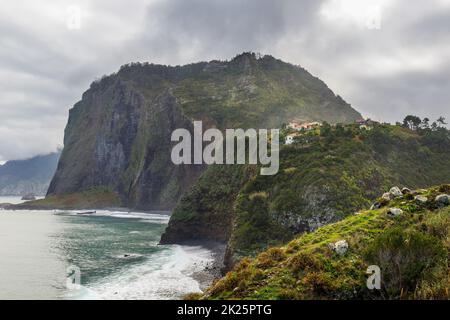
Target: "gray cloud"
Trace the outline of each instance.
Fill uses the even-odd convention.
[[[146,61],[168,64],[183,64],[201,60],[228,59],[244,51],[257,51],[270,54],[289,62],[301,65],[320,78],[366,116],[389,122],[400,121],[405,114],[411,113],[434,118],[440,115],[450,118],[448,103],[450,96],[450,0],[419,1],[393,0],[286,0],[282,1],[272,0],[135,0],[132,4],[119,0],[47,0],[45,4],[30,0],[24,0],[1,5],[0,10],[0,84],[2,95],[0,103],[0,160],[23,158],[52,151],[61,143],[69,109],[96,78],[115,71],[123,64],[133,61]],[[82,11],[81,30],[67,30],[67,9],[71,5],[77,5]],[[381,14],[381,30],[370,30],[366,27],[368,8],[379,7]]]

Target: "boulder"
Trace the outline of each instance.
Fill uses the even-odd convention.
[[[387,213],[390,217],[395,217],[400,216],[403,212],[404,211],[398,208],[390,208]]]
[[[382,206],[380,202],[375,202],[370,208],[370,210],[375,210],[381,208]]]
[[[334,243],[329,244],[329,247],[338,254],[341,255],[345,254],[347,251],[349,246],[347,241],[345,240],[340,240],[333,244]]]
[[[401,190],[396,186],[394,187],[392,187],[389,192],[392,196],[396,198],[399,197],[403,196],[403,194]]]
[[[435,199],[436,203],[440,206],[448,206],[450,203],[450,196],[446,194],[440,194],[442,195],[438,195]]]
[[[389,201],[393,199],[395,197],[389,192],[387,192],[382,195],[382,199]]]
[[[403,187],[401,191],[403,195],[407,194],[410,194],[411,192],[412,191],[408,188],[404,187],[404,189]]]
[[[428,198],[422,195],[418,195],[414,197],[414,199],[417,203],[421,204],[425,204],[428,200]]]

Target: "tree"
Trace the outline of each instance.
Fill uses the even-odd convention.
[[[412,115],[407,115],[403,121],[403,126],[412,130],[417,130],[422,122],[422,121],[419,117]]]
[[[323,137],[329,137],[331,134],[331,130],[332,132],[331,126],[328,122],[324,121],[321,127],[320,131],[320,135]]]
[[[429,123],[430,119],[426,117],[422,120],[421,128],[422,127],[424,129],[429,129]]]
[[[437,124],[438,123],[443,126],[447,124],[445,121],[445,117],[440,116],[437,120]]]
[[[432,131],[436,131],[438,128],[438,126],[436,122],[433,122],[431,126]]]

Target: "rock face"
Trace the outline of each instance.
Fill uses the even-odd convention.
[[[41,195],[45,195],[49,186],[51,180],[55,172],[60,154],[59,152],[46,155],[38,156],[25,160],[15,160],[6,162],[4,165],[0,165],[0,196],[22,196],[28,194]]]
[[[179,128],[191,129],[193,120],[202,120],[204,129],[210,127],[225,128],[270,128],[277,127],[291,119],[298,118],[335,123],[340,122],[346,123],[361,119],[361,115],[334,93],[321,81],[299,67],[288,64],[269,56],[258,58],[255,54],[245,53],[229,61],[202,62],[190,65],[173,67],[149,64],[132,64],[122,67],[119,72],[94,83],[70,112],[65,134],[65,145],[57,171],[48,191],[48,195],[60,195],[98,188],[106,188],[120,195],[124,206],[142,209],[172,209],[180,197],[197,179],[205,167],[199,166],[173,166],[170,160],[171,144],[170,139],[172,131]]]
[[[115,80],[110,84],[95,91],[86,93],[82,101],[71,112],[65,138],[65,148],[57,171],[49,189],[48,195],[71,193],[95,187],[105,187],[119,193],[125,206],[141,209],[170,209],[183,192],[196,180],[203,168],[198,165],[185,165],[177,166],[171,163],[171,133],[178,128],[186,128],[192,132],[192,124],[183,113],[174,96],[168,89],[149,101],[129,84],[119,80]],[[74,167],[74,162],[80,163]]]

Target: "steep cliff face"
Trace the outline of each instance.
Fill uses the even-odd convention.
[[[0,195],[22,196],[28,194],[41,195],[45,195],[56,168],[60,154],[58,153],[60,152],[42,156],[38,156],[25,160],[15,160],[6,162],[5,164],[0,166]]]
[[[170,209],[180,196],[196,179],[202,170],[202,166],[177,166],[172,164],[170,157],[171,143],[170,139],[172,131],[178,128],[185,128],[192,131],[191,121],[184,115],[171,91],[167,89],[152,97],[146,97],[132,86],[120,79],[110,79],[109,83],[102,83],[88,91],[71,112],[65,135],[65,148],[55,176],[48,191],[48,195],[74,193],[97,187],[105,187],[119,194],[122,200],[122,205],[140,209]]]
[[[259,58],[249,52],[228,61],[202,62],[190,65],[173,67],[149,64],[132,64],[122,67],[119,72],[94,83],[70,112],[65,134],[65,145],[57,171],[47,195],[59,195],[84,191],[94,188],[107,188],[121,197],[123,205],[143,209],[171,209],[179,198],[196,180],[204,168],[200,166],[173,166],[170,160],[170,138],[172,131],[178,128],[192,129],[192,120],[203,120],[204,127],[231,128],[269,128],[276,127],[293,118],[332,122],[352,122],[361,118],[360,114],[328,88],[323,82],[309,74],[306,70],[267,56]]]

